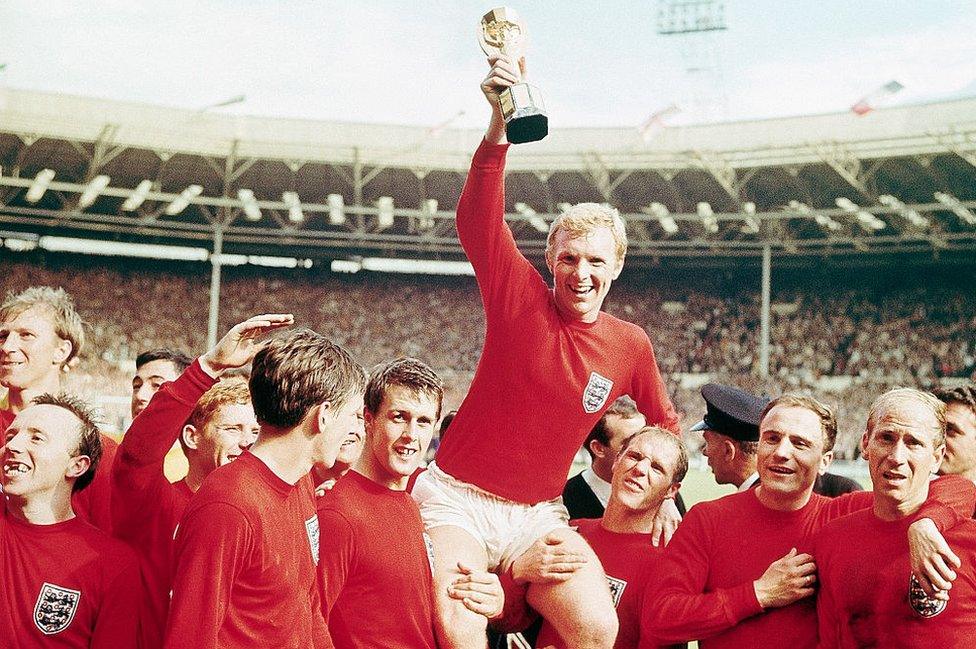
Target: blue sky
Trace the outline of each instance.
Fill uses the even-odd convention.
[[[488,113],[477,86],[487,67],[474,34],[478,19],[492,5],[486,2],[271,0],[2,0],[0,12],[0,87],[25,88],[197,108],[243,93],[246,103],[217,110],[224,112],[434,126],[464,111],[454,124],[480,127]],[[892,104],[976,95],[976,2],[932,0],[725,0],[728,30],[699,40],[655,34],[657,2],[551,0],[514,2],[532,33],[528,60],[531,80],[544,90],[553,127],[635,125],[674,102],[683,108],[672,124],[844,111],[858,98],[894,78],[906,86]],[[688,65],[706,68],[704,72],[687,72]]]

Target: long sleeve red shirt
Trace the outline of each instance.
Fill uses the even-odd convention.
[[[753,584],[771,564],[796,547],[802,552],[811,550],[810,538],[830,521],[873,505],[872,492],[854,492],[832,499],[812,494],[809,502],[799,510],[787,512],[773,510],[760,503],[754,489],[712,501],[700,503],[690,510],[665,551],[665,560],[657,564],[647,586],[649,603],[642,613],[642,636],[661,643],[699,640],[702,649],[746,649],[772,644],[797,649],[816,647],[817,628],[816,605],[812,596],[789,605],[763,611],[755,595]],[[953,476],[934,481],[929,500],[919,515],[932,518],[941,531],[950,528],[972,514],[973,484]]]
[[[906,530],[915,517],[889,522],[878,519],[871,510],[863,510],[837,520],[823,528],[814,540],[814,552],[820,583],[817,604],[819,623],[819,646],[825,649],[856,649],[862,647],[882,647],[886,649],[935,649],[970,646],[976,638],[976,521],[964,520],[944,534],[949,545],[962,561],[949,594],[949,602],[943,607],[929,599],[928,607],[920,596],[911,597],[911,572]]]
[[[185,423],[199,399],[216,381],[202,370],[197,360],[175,381],[163,385],[140,415],[136,417],[122,441],[112,477],[113,494],[112,509],[115,536],[129,544],[140,556],[147,594],[141,629],[142,647],[152,649],[162,646],[168,608],[173,569],[174,536],[180,519],[192,494],[184,481],[169,483],[164,474],[165,456],[178,438]]]
[[[437,455],[437,464],[451,476],[513,501],[531,504],[559,497],[575,454],[606,408],[620,395],[629,394],[650,422],[677,431],[678,419],[661,378],[650,340],[641,328],[601,312],[594,323],[565,321],[558,313],[550,287],[520,251],[504,218],[504,163],[507,146],[482,143],[474,157],[458,207],[457,228],[460,241],[475,270],[486,315],[487,328],[481,357],[468,393]]]
[[[9,513],[3,500],[0,513],[0,645],[7,649],[110,649],[136,647],[140,604],[143,592],[137,558],[128,547],[77,517],[50,525],[36,525],[17,519]]]
[[[336,649],[383,649],[389,647],[401,647],[413,649],[435,649],[437,645],[434,636],[434,595],[428,542],[418,508],[409,494],[379,485],[353,470],[341,478],[332,490],[319,498],[318,513],[321,531],[319,571],[323,610]]]
[[[316,574],[319,532],[311,480],[307,475],[294,486],[282,480],[249,451],[209,474],[186,508],[176,535],[176,566],[164,646],[168,649],[250,649],[256,647],[273,647],[277,649],[315,649],[332,646],[322,614]]]

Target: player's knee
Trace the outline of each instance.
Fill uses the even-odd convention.
[[[580,617],[569,634],[572,638],[567,638],[567,646],[576,647],[580,649],[612,649],[617,636],[619,624],[615,611],[611,608],[607,610],[590,610]]]

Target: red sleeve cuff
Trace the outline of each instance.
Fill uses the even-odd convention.
[[[736,624],[742,620],[754,615],[761,613],[763,610],[756,596],[753,582],[750,581],[731,588],[726,591],[726,612],[729,617],[730,624]]]
[[[195,404],[202,394],[216,384],[218,380],[208,375],[201,367],[197,358],[185,371],[182,377],[184,381],[178,381],[174,383],[179,398]],[[178,389],[183,386],[185,389]],[[184,382],[184,386],[179,385]]]
[[[507,151],[510,145],[509,143],[497,144],[491,144],[483,139],[480,144],[474,155],[472,162],[472,167],[476,167],[485,170],[500,170],[504,168]]]

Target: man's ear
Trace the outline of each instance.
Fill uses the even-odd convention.
[[[860,443],[862,457],[866,460],[868,459],[868,450],[869,434],[866,430],[862,436]]]
[[[72,458],[71,459],[65,471],[65,478],[79,478],[87,472],[91,465],[91,458],[87,455],[79,455]]]
[[[945,442],[934,449],[934,463],[932,471],[932,474],[936,474],[940,468],[945,456],[946,448]]]
[[[734,459],[739,450],[735,442],[727,438],[723,438],[722,443],[724,450],[724,454],[726,458],[730,461]]]
[[[826,473],[833,459],[834,454],[832,450],[826,452],[822,455],[818,472],[819,475]]]
[[[199,442],[201,435],[197,428],[191,424],[186,424],[181,431],[181,437],[186,448],[193,450],[197,450],[198,448]]]
[[[56,351],[54,355],[54,360],[59,366],[64,364],[70,356],[73,349],[73,345],[69,340],[63,339],[59,339],[59,342],[56,347]]]
[[[596,439],[592,439],[588,444],[588,448],[594,456],[603,459],[607,456],[608,447],[604,445]]]
[[[330,402],[326,401],[321,403],[315,407],[314,413],[315,415],[314,420],[316,424],[317,430],[314,431],[315,434],[321,433],[329,429],[330,424],[334,419],[334,413]]]
[[[615,281],[620,275],[624,266],[624,258],[621,258],[617,261],[617,265],[613,278]]]
[[[681,486],[680,482],[676,483],[673,483],[670,487],[665,498],[668,499],[674,499],[676,496]]]

